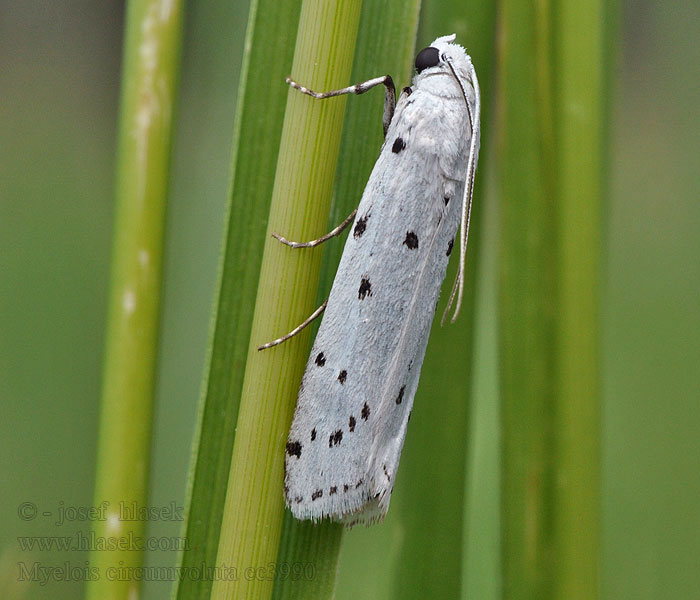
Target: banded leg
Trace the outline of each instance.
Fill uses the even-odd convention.
[[[317,239],[306,242],[297,242],[291,241],[276,233],[271,234],[273,237],[282,243],[293,248],[312,248],[338,235],[352,223],[358,210],[356,208],[342,223],[326,234]]]
[[[328,300],[327,300],[318,308],[303,322],[293,330],[281,337],[260,346],[256,349],[259,351],[278,345],[289,339],[300,332],[321,314],[326,308]]]
[[[394,83],[390,75],[386,75],[372,79],[344,88],[325,92],[315,92],[295,82],[288,76],[285,81],[292,87],[300,91],[317,99],[323,99],[348,94],[354,94],[359,95],[364,93],[374,87],[381,84],[385,86],[385,97],[383,119],[383,128],[385,137],[393,116],[396,103],[396,95]]]

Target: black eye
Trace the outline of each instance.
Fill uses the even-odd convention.
[[[437,48],[431,47],[427,47],[420,51],[415,60],[415,66],[418,73],[422,72],[424,69],[436,66],[439,64],[439,52]]]

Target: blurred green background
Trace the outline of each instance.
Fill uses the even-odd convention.
[[[113,177],[123,4],[79,1],[0,3],[0,510],[0,598],[77,598],[82,589],[79,570],[65,582],[20,583],[21,570],[50,566],[86,568],[86,552],[33,547],[17,536],[62,536],[70,540],[89,530],[88,522],[59,522],[62,507],[91,506],[112,223]],[[700,9],[696,3],[622,2],[611,73],[609,207],[605,218],[602,310],[603,448],[603,597],[607,599],[700,599],[700,129],[696,112],[700,101]],[[155,423],[151,505],[182,504],[209,324],[229,179],[233,111],[248,3],[218,1],[188,4],[168,222],[160,367]],[[495,327],[497,206],[493,200],[487,209],[478,304],[477,359],[474,384],[476,402],[472,436],[465,598],[498,597],[498,416]],[[152,522],[150,536],[180,536],[179,522]],[[149,581],[144,587],[145,598],[166,598],[170,583]],[[174,552],[150,553],[146,562],[154,567],[175,564]],[[340,585],[347,581],[341,557]]]

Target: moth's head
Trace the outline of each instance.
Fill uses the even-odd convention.
[[[417,54],[415,62],[416,73],[415,82],[437,75],[446,75],[453,79],[455,75],[463,82],[471,82],[471,60],[462,46],[452,43],[457,36],[451,35],[439,37]]]

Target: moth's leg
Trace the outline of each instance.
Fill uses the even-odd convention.
[[[309,248],[314,247],[338,235],[352,223],[358,210],[356,208],[342,223],[326,234],[317,239],[306,242],[297,242],[291,241],[276,233],[271,234],[273,237],[282,243],[293,248]]]
[[[328,300],[325,300],[323,304],[314,311],[307,319],[294,329],[285,335],[279,338],[258,347],[257,350],[260,351],[280,344],[297,334],[307,326],[325,310]]]
[[[300,91],[317,99],[321,99],[338,96],[346,94],[354,94],[359,95],[380,84],[385,86],[385,95],[383,119],[383,128],[385,137],[393,116],[396,103],[396,94],[393,80],[389,74],[384,76],[372,79],[344,88],[320,93],[311,90],[295,82],[288,76],[285,81],[292,87]]]

